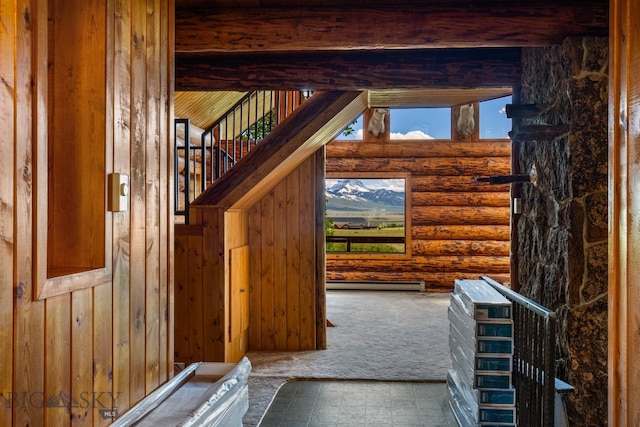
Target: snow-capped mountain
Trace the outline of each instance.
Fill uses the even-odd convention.
[[[376,188],[368,187],[362,180],[356,179],[341,179],[337,180],[327,181],[332,184],[326,188],[327,206],[327,210],[373,210],[394,211],[404,208],[404,192],[386,188]],[[382,180],[374,180],[378,183]]]

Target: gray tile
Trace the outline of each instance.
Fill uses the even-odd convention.
[[[443,384],[387,382],[339,381],[296,381],[282,385],[259,426],[334,427],[364,426],[371,427],[381,426],[390,427],[415,426],[458,427],[445,399],[446,388]]]

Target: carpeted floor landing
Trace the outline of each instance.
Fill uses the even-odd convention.
[[[327,329],[328,350],[297,352],[251,352],[247,354],[252,364],[252,372],[249,379],[249,409],[243,420],[245,426],[256,426],[283,383],[293,379],[365,380],[390,381],[444,381],[451,364],[449,355],[447,310],[450,295],[395,291],[327,291],[327,319],[336,326]]]

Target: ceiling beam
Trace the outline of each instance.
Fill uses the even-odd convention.
[[[428,48],[499,47],[541,46],[559,43],[567,36],[608,35],[608,1],[561,1],[505,1],[499,0],[490,2],[470,2],[466,4],[443,2],[405,6],[394,5],[374,7],[319,7],[180,9],[176,11],[175,53],[208,53],[333,50],[420,49]]]
[[[230,90],[247,91],[272,89],[283,90],[358,90],[375,89],[464,88],[511,87],[520,80],[521,49],[515,48],[498,49],[454,49],[347,51],[276,54],[203,55],[191,56],[177,53],[175,67],[176,91],[223,91]]]

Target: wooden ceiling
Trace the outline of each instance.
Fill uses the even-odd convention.
[[[407,0],[176,0],[176,115],[198,106],[209,115],[219,115],[216,98],[231,98],[217,92],[263,90],[388,90],[433,90],[433,99],[438,99],[448,91],[459,100],[479,95],[471,91],[480,89],[500,91],[519,82],[521,47],[558,44],[567,36],[608,35],[608,0],[540,0],[536,2],[521,0],[432,1]],[[218,93],[205,95],[194,92]],[[486,93],[477,99],[487,99]]]

